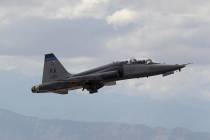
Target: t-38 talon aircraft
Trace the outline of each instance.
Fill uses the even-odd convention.
[[[167,76],[173,74],[177,70],[181,71],[187,64],[177,65],[179,64],[173,65],[154,63],[151,59],[145,60],[139,60],[133,59],[129,61],[125,61],[115,62],[102,66],[83,72],[76,74],[71,74],[67,72],[67,71],[55,56],[54,54],[46,54],[45,57],[42,84],[35,86],[31,89],[33,93],[46,93],[50,92],[60,94],[68,94],[68,90],[82,89],[86,89],[92,94],[98,92],[98,88],[99,89],[105,86],[111,86],[116,85],[116,81],[124,80],[128,79],[153,76],[160,75]]]

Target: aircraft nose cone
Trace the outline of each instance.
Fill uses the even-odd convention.
[[[183,68],[187,66],[183,64],[184,65],[176,65],[177,70],[181,71],[182,67]]]
[[[164,70],[168,72],[169,71],[175,71],[177,70],[182,71],[180,70],[186,66],[187,65],[181,65],[177,64],[175,65],[168,65],[164,66]]]
[[[181,69],[182,68],[186,67],[187,66],[183,64],[184,65],[179,65]]]

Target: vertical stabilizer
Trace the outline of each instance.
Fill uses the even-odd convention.
[[[50,53],[52,54],[46,54],[45,57],[44,64],[44,68],[42,82],[43,83],[51,82],[59,80],[63,80],[67,79],[70,75],[59,61],[54,54]]]

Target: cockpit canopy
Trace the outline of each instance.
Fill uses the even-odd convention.
[[[140,60],[135,59],[131,59],[128,61],[115,62],[113,63],[122,64],[142,64],[146,65],[153,64],[158,64],[154,62],[150,59]]]
[[[154,64],[154,62],[150,59],[142,60],[130,59],[132,60],[128,61],[128,64]]]

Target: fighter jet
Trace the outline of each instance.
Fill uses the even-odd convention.
[[[53,53],[45,55],[44,68],[42,82],[42,84],[35,86],[31,89],[33,93],[55,93],[64,95],[67,94],[69,90],[73,90],[78,89],[87,90],[91,94],[98,92],[99,89],[106,86],[111,86],[116,85],[117,80],[118,81],[136,78],[148,77],[158,75],[167,76],[173,74],[176,70],[180,71],[188,64],[183,64],[179,65],[179,64],[174,65],[162,64],[153,62],[151,59],[144,60],[140,60],[132,59],[128,61],[121,61],[115,62],[95,68],[90,70],[75,74],[72,74],[68,72],[56,57]]]

